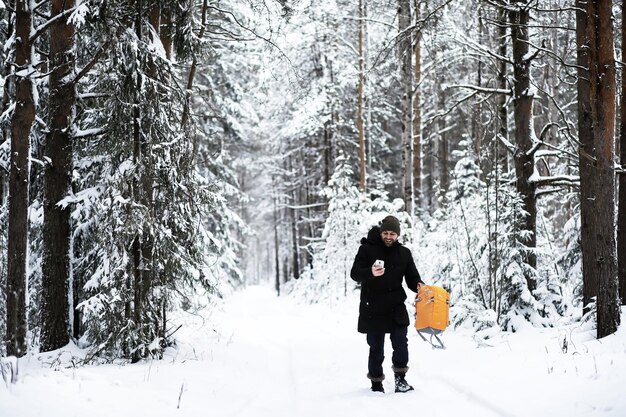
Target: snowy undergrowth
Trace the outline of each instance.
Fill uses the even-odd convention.
[[[378,198],[365,199],[351,180],[352,172],[348,166],[341,164],[324,192],[329,201],[329,212],[321,242],[314,249],[313,261],[298,280],[291,280],[285,287],[290,294],[307,302],[334,304],[359,291],[349,274],[361,238],[366,236],[369,229],[388,214],[396,215],[402,222],[401,241],[411,249],[418,269],[425,283],[444,287],[451,295],[451,327],[470,327],[478,334],[490,335],[501,330],[515,332],[529,324],[539,327],[554,327],[566,323],[576,323],[581,319],[579,262],[580,250],[575,244],[578,229],[568,221],[564,228],[569,239],[558,239],[553,224],[546,220],[540,206],[537,246],[533,251],[537,258],[537,269],[529,269],[525,261],[528,251],[523,243],[525,236],[515,225],[525,216],[521,201],[508,182],[483,182],[476,162],[470,157],[460,159],[455,169],[451,188],[440,208],[431,215],[424,213],[412,222],[399,199],[391,203],[384,192],[370,192]],[[536,289],[529,291],[527,283],[528,276],[536,282]]]

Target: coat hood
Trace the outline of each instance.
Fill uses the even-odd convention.
[[[375,245],[383,244],[382,243],[381,234],[379,226],[373,226],[368,233],[367,238],[362,238],[361,240],[361,244],[364,244],[369,243]]]

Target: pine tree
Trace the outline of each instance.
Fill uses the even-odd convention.
[[[359,191],[354,184],[354,174],[346,159],[341,154],[337,161],[338,166],[324,192],[329,201],[329,212],[322,236],[325,242],[324,247],[324,253],[325,265],[316,265],[316,269],[326,278],[319,279],[322,282],[327,281],[329,292],[336,296],[340,295],[347,296],[348,292],[348,284],[351,283],[350,271],[358,246],[360,230],[361,198]]]
[[[181,130],[185,92],[177,88],[181,75],[175,68],[161,40],[170,38],[154,26],[161,26],[155,6],[176,24],[164,30],[171,31],[172,53],[181,63],[200,52],[201,41],[189,35],[193,27],[191,19],[197,9],[173,9],[164,3],[151,3],[149,8],[140,8],[140,3],[121,1],[89,16],[85,23],[93,43],[104,45],[102,58],[81,82],[82,96],[89,98],[79,122],[81,131],[91,135],[79,136],[83,142],[76,160],[80,179],[75,199],[77,221],[76,238],[76,272],[84,281],[85,292],[80,304],[85,329],[84,340],[91,344],[94,353],[107,357],[125,357],[136,361],[148,356],[159,356],[168,342],[167,311],[180,304],[191,305],[196,291],[219,292],[220,280],[229,281],[231,270],[238,270],[226,245],[222,245],[209,219],[213,210],[220,210],[225,202],[218,194],[219,186],[195,167],[198,149],[193,146],[198,135],[195,118]],[[209,268],[211,256],[220,259],[219,265]]]

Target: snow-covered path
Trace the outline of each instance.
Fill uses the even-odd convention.
[[[227,383],[222,392],[216,392],[217,398],[232,397],[233,401],[224,403],[223,416],[350,416],[355,415],[376,416],[396,412],[400,414],[419,407],[419,412],[437,416],[449,415],[450,408],[441,405],[450,403],[450,394],[457,396],[453,409],[463,411],[465,415],[486,416],[502,416],[511,415],[465,388],[456,386],[451,379],[441,376],[434,378],[422,378],[417,371],[418,365],[413,366],[407,379],[415,385],[417,391],[403,395],[394,393],[392,373],[389,369],[385,386],[387,394],[383,395],[369,391],[369,381],[365,378],[368,348],[364,336],[356,332],[356,299],[347,300],[346,305],[332,307],[300,305],[287,298],[277,299],[268,289],[253,288],[236,296],[230,301],[227,314],[233,332],[231,344],[241,350],[242,363],[233,365],[246,380],[243,384]],[[442,354],[411,334],[411,344],[414,358],[422,349],[429,355]],[[386,342],[387,359],[391,356],[390,343]],[[388,369],[391,365],[388,359],[384,366]],[[238,393],[240,387],[245,389],[245,393]],[[428,401],[422,401],[428,391]],[[440,387],[433,390],[430,384]],[[234,360],[229,352],[229,359]],[[238,404],[236,398],[242,399]]]
[[[74,368],[69,366],[67,352],[57,361],[59,354],[31,358],[23,365],[20,383],[10,387],[0,386],[0,417],[140,416],[295,417],[371,416],[412,414],[427,416],[626,416],[626,335],[622,327],[618,334],[600,342],[591,340],[587,333],[529,329],[526,333],[494,338],[489,346],[478,347],[470,334],[459,331],[446,331],[447,351],[433,350],[413,332],[409,331],[410,370],[406,378],[417,390],[404,394],[394,394],[390,365],[390,346],[387,341],[385,394],[371,393],[366,377],[367,346],[363,336],[356,332],[357,299],[353,296],[340,305],[331,306],[298,304],[288,297],[277,298],[269,288],[253,286],[230,297],[222,310],[177,318],[186,324],[177,334],[181,342],[164,360],[124,366],[105,365]],[[569,340],[568,352],[562,350],[563,338]],[[215,331],[209,323],[220,323]]]

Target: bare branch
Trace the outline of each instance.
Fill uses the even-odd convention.
[[[442,9],[449,4],[453,0],[447,0],[433,10],[426,16],[405,29],[401,32],[400,32],[385,45],[381,49],[381,50],[374,59],[372,65],[376,66],[381,56],[384,54],[386,55],[389,51],[393,50],[401,40],[413,33],[413,31],[421,31],[423,26],[431,19]]]
[[[110,43],[108,40],[100,48],[96,53],[90,62],[81,70],[78,73],[70,83],[71,84],[75,84],[90,71],[93,66],[97,63]]]
[[[559,127],[557,123],[552,122],[545,125],[540,135],[539,141],[536,141],[532,148],[527,152],[528,157],[529,156],[533,156],[542,145],[546,145],[544,139],[546,135],[551,127],[555,126]]]
[[[478,94],[478,93],[479,92],[475,91],[468,95],[464,97],[463,97],[455,103],[448,109],[445,111],[436,114],[429,119],[430,120],[425,121],[425,126],[429,125],[439,118],[445,116],[449,114],[456,108],[466,101],[472,98]]]

